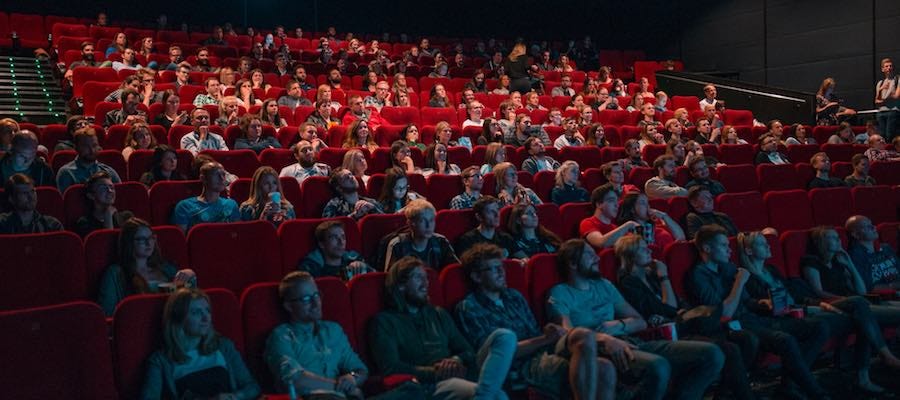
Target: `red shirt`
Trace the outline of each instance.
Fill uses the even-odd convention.
[[[579,226],[579,233],[580,237],[584,238],[589,234],[594,232],[598,232],[605,235],[619,226],[614,223],[606,224],[601,221],[596,216],[592,216],[582,220]]]

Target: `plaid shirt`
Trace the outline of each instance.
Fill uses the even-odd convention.
[[[514,332],[519,340],[524,340],[542,335],[536,321],[523,295],[514,289],[508,288],[500,294],[500,300],[497,304],[479,291],[475,291],[466,296],[456,307],[456,316],[461,331],[475,348],[480,348],[484,342],[493,331],[499,328],[505,328]]]
[[[450,205],[450,209],[471,209],[476,201],[480,198],[481,195],[480,192],[475,193],[474,195],[467,192],[463,192],[463,193],[456,196],[451,200]]]

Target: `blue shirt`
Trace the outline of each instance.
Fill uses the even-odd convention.
[[[58,188],[61,194],[70,186],[76,184],[84,183],[94,174],[101,171],[109,174],[113,183],[120,183],[121,179],[115,170],[110,166],[97,161],[87,164],[80,163],[78,158],[64,165],[58,170],[56,178]]]
[[[281,363],[286,357],[288,362],[314,374],[330,379],[335,379],[342,375],[353,371],[367,373],[366,367],[351,347],[348,339],[340,325],[329,321],[320,321],[315,324],[304,324],[284,323],[274,329],[267,340],[265,354],[265,360],[274,377],[281,377]]]
[[[186,231],[196,224],[203,223],[210,223],[233,222],[240,221],[241,217],[238,205],[234,200],[220,197],[215,203],[207,203],[201,200],[197,197],[192,197],[181,201],[176,206],[172,218],[172,222],[177,225],[184,225]]]
[[[550,291],[547,303],[548,317],[553,321],[567,316],[574,327],[582,327],[590,329],[595,329],[601,326],[604,322],[613,320],[615,316],[615,305],[626,302],[620,292],[606,279],[595,279],[589,281],[589,287],[585,290],[578,289],[566,283],[556,285]]]

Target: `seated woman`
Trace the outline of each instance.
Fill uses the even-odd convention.
[[[379,78],[377,74],[373,71],[369,71],[365,76],[362,83],[362,89],[369,92],[369,93],[374,94],[376,90],[376,88]]]
[[[657,126],[652,124],[646,124],[641,127],[640,134],[640,140],[637,142],[642,150],[646,145],[653,144],[666,144],[664,140],[664,134],[657,132]]]
[[[273,86],[270,84],[265,82],[265,77],[263,71],[259,69],[253,69],[250,73],[250,77],[251,87],[254,89],[262,89],[263,91],[267,91]]]
[[[448,107],[453,108],[453,103],[448,96],[445,87],[441,84],[435,84],[430,91],[430,98],[428,104],[429,107],[444,108]]]
[[[84,186],[84,197],[87,214],[77,220],[75,226],[75,232],[83,238],[95,230],[119,228],[134,215],[129,211],[118,211],[114,205],[116,199],[115,186],[109,174],[101,171],[94,174],[88,179]]]
[[[635,94],[636,97],[655,98],[655,94],[650,90],[650,86],[649,81],[647,77],[641,77],[639,83],[639,87]]]
[[[393,106],[398,107],[411,107],[412,105],[410,97],[409,92],[401,90],[396,90],[396,89],[392,91],[392,98]]]
[[[585,104],[584,99],[584,95],[580,94],[576,94],[571,97],[570,102],[565,109],[565,111],[574,110],[580,111]]]
[[[262,101],[256,98],[250,81],[242,79],[235,84],[236,91],[235,92],[235,96],[238,100],[238,104],[248,110],[255,105],[262,105]]]
[[[233,68],[226,66],[224,66],[218,70],[218,76],[221,90],[223,94],[228,89],[234,89],[237,80]]]
[[[259,117],[264,125],[273,126],[276,130],[288,125],[287,121],[281,117],[278,104],[276,99],[268,99],[264,101],[259,113]]]
[[[234,149],[249,149],[258,154],[264,150],[270,148],[281,148],[280,142],[274,137],[270,135],[263,135],[263,123],[258,115],[254,114],[245,114],[240,120],[241,136],[235,139]]]
[[[540,224],[539,218],[535,206],[531,204],[518,204],[513,206],[508,219],[507,231],[515,238],[517,247],[525,253],[526,257],[530,257],[536,254],[543,253],[554,253],[558,248],[561,243],[561,239],[557,235],[550,231]]]
[[[240,120],[239,113],[240,102],[238,98],[234,96],[223,96],[219,102],[219,116],[214,123],[224,129],[229,126],[238,124]]]
[[[674,139],[670,139],[666,144],[666,150],[665,154],[675,157],[676,166],[687,165],[688,161],[685,152],[685,146],[680,140]]]
[[[503,74],[499,77],[497,87],[491,91],[492,94],[505,95],[509,95],[510,93],[509,86],[510,88],[510,79],[508,75]]]
[[[488,145],[492,143],[498,143],[503,144],[504,136],[501,125],[498,120],[491,118],[483,119],[482,133],[477,140],[478,145]]]
[[[403,92],[410,93],[414,91],[412,87],[407,86],[406,78],[404,73],[396,73],[393,77],[392,91],[397,92]]]
[[[743,347],[728,340],[728,332],[721,327],[716,317],[711,324],[677,322],[687,310],[680,303],[671,283],[666,265],[653,257],[646,242],[640,235],[629,234],[619,238],[615,244],[615,256],[619,262],[618,275],[618,286],[622,295],[648,323],[652,328],[675,322],[679,338],[714,342],[725,354],[725,365],[722,370],[722,382],[718,390],[730,390],[734,398],[744,400],[754,400],[754,396],[747,375],[747,365],[756,359],[756,346],[749,343]],[[709,317],[696,318],[698,322]]]
[[[683,128],[687,128],[694,126],[690,119],[690,115],[686,108],[679,108],[674,111],[674,118],[680,122]]]
[[[588,202],[590,197],[588,191],[580,186],[579,177],[580,179],[580,168],[576,161],[568,160],[561,164],[560,168],[556,170],[555,186],[551,192],[551,201],[560,206],[567,203],[576,202]]]
[[[460,146],[465,147],[471,152],[472,147],[470,138],[466,136],[459,137],[458,140],[453,140],[453,132],[450,123],[444,121],[436,123],[435,130],[435,142],[442,144],[449,148],[450,147]]]
[[[762,232],[739,233],[737,237],[737,250],[741,266],[752,274],[745,287],[751,297],[773,309],[772,298],[784,298],[783,306],[808,305],[806,319],[820,320],[829,325],[832,337],[842,337],[852,332],[856,333],[857,341],[854,347],[858,387],[868,393],[881,393],[885,389],[875,384],[869,379],[870,352],[873,347],[885,365],[895,369],[900,368],[900,359],[894,356],[884,341],[878,322],[865,298],[856,295],[823,297],[827,292],[822,286],[822,277],[837,278],[846,286],[846,277],[856,274],[849,257],[844,253],[846,264],[834,256],[843,252],[837,233],[831,229],[820,227],[811,232],[810,253],[802,260],[806,282],[800,279],[786,279],[777,268],[766,262],[771,256],[770,246]],[[827,264],[822,262],[823,257],[830,257]],[[828,270],[827,274],[818,274],[819,270]],[[783,293],[779,297],[774,293]]]
[[[431,73],[429,73],[428,77],[433,78],[445,78],[450,79],[449,72],[449,67],[447,63],[443,62],[439,62],[435,64],[434,69]]]
[[[424,167],[422,171],[423,175],[428,176],[434,174],[459,175],[461,171],[458,165],[449,163],[447,159],[447,146],[441,143],[434,143],[426,148],[424,156]]]
[[[609,142],[605,136],[605,131],[603,125],[600,123],[593,123],[587,130],[585,146],[594,146],[598,148],[602,148],[611,146]]]
[[[329,101],[321,98],[317,100],[315,107],[317,109],[308,116],[305,122],[312,123],[318,128],[320,128],[326,131],[333,126],[340,125],[340,120],[334,116],[333,117],[334,110],[331,106]]]
[[[632,97],[632,99],[631,103],[627,106],[626,111],[632,112],[636,111],[640,111],[642,106],[643,106],[644,101],[644,97],[636,95]]]
[[[494,142],[487,145],[485,153],[485,160],[480,169],[480,173],[483,175],[492,172],[495,166],[506,161],[506,150],[503,144],[504,143]]]
[[[163,341],[162,348],[153,353],[146,362],[146,375],[140,399],[181,398],[255,399],[262,391],[250,373],[232,341],[216,332],[213,325],[210,299],[202,290],[185,288],[178,290],[167,299],[163,312]]]
[[[546,110],[548,109],[540,104],[540,97],[538,93],[534,91],[532,91],[525,94],[525,101],[524,108],[529,111],[542,110]]]
[[[176,150],[166,145],[159,145],[154,151],[153,157],[151,163],[147,172],[144,172],[140,178],[140,182],[149,188],[153,186],[156,182],[165,181],[173,181],[184,180],[184,177],[177,171],[178,159]]]
[[[650,208],[648,197],[642,193],[627,193],[623,196],[616,220],[616,224],[621,225],[629,221],[637,222],[639,232],[655,254],[661,254],[667,245],[675,241],[686,240],[684,232],[678,223],[665,212]]]
[[[803,124],[796,123],[792,125],[792,132],[791,136],[786,139],[785,143],[786,145],[809,144],[818,144],[814,138],[810,136],[807,129]]]
[[[392,165],[388,169],[388,171],[394,168],[398,168],[402,170],[406,173],[418,173],[419,169],[415,166],[410,154],[410,147],[405,141],[397,140],[392,144],[390,156]]]
[[[830,136],[826,143],[831,144],[851,144],[855,143],[855,134],[852,129],[849,123],[845,122],[841,122],[838,128],[837,132]]]
[[[496,197],[500,200],[501,206],[520,204],[542,204],[540,198],[530,189],[518,183],[518,176],[516,168],[512,163],[507,162],[503,162],[494,166],[492,171],[495,177],[496,193]]]
[[[365,174],[368,167],[365,155],[360,149],[353,149],[345,153],[342,162],[342,168],[349,171],[357,178],[361,179],[365,185],[367,184],[370,176]]]
[[[835,125],[856,114],[855,110],[841,105],[839,101],[835,99],[833,93],[836,83],[834,79],[829,77],[823,80],[816,94],[816,117],[817,125]]]
[[[154,119],[153,124],[163,126],[167,132],[173,126],[189,124],[189,116],[187,112],[179,112],[180,98],[173,89],[169,89],[164,91],[160,102],[165,106],[163,112],[158,114]]]
[[[593,110],[589,105],[583,104],[578,110],[577,108],[578,113],[577,118],[578,127],[582,128],[590,126],[593,122]]]
[[[162,258],[156,236],[153,232],[149,223],[138,218],[131,218],[122,225],[118,240],[118,262],[106,268],[100,282],[97,302],[107,316],[112,316],[117,304],[128,296],[147,293],[158,293],[176,287],[196,287],[196,277],[190,269],[176,271],[176,266]]]
[[[276,227],[286,220],[295,219],[296,215],[293,206],[283,195],[283,191],[278,174],[272,167],[262,166],[255,171],[251,183],[251,190],[248,199],[241,204],[240,208],[241,220],[245,221],[264,220],[272,222]]]
[[[351,123],[347,130],[347,132],[342,147],[351,149],[358,148],[366,148],[370,153],[378,148],[378,144],[374,141],[374,135],[372,135],[368,127],[368,122],[362,119],[357,119]]]
[[[731,125],[725,125],[721,130],[722,134],[720,136],[721,144],[748,144],[748,142],[740,138],[737,131],[735,127]]]
[[[378,201],[385,213],[401,213],[406,205],[412,200],[421,199],[425,198],[414,191],[409,190],[408,180],[404,171],[398,168],[391,168],[387,170],[385,180]]]
[[[665,122],[664,127],[665,130],[664,135],[667,141],[673,140],[683,141],[683,128],[680,122],[676,118],[671,118]]]
[[[142,122],[136,122],[130,127],[125,140],[125,146],[122,152],[123,157],[127,163],[131,154],[136,150],[154,150],[157,146],[156,137],[151,133],[150,126]]]
[[[400,138],[410,147],[417,147],[420,151],[424,151],[426,147],[424,144],[419,141],[419,130],[414,123],[409,123],[400,133]]]

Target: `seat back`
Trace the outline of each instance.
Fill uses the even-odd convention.
[[[225,288],[237,293],[254,283],[279,280],[282,276],[282,272],[278,238],[274,227],[269,221],[253,221],[247,222],[198,224],[192,228],[187,237],[188,250],[191,264],[204,288]]]
[[[870,218],[875,225],[884,222],[892,222],[897,220],[897,211],[898,207],[896,199],[889,186],[879,186],[870,187],[860,186],[853,187],[851,191],[853,202],[853,208],[856,214],[864,215]],[[893,207],[888,205],[893,204]]]
[[[282,273],[286,274],[297,269],[301,260],[317,247],[315,236],[315,230],[317,226],[324,222],[332,220],[340,221],[343,226],[346,238],[346,246],[348,250],[360,251],[360,235],[356,222],[348,217],[340,217],[336,218],[324,218],[298,219],[286,221],[279,226],[278,231],[280,249]]]
[[[834,188],[817,188],[807,191],[809,202],[812,207],[813,218],[816,225],[821,225],[842,226],[853,213],[851,208],[846,206],[852,204],[851,189],[846,187],[838,187]]]
[[[179,201],[199,195],[203,189],[200,181],[162,181],[154,184],[149,191],[149,196],[151,207],[152,225],[164,225],[171,224],[171,216],[175,206]]]
[[[734,193],[752,191],[757,191],[759,188],[755,167],[751,164],[742,164],[738,165],[728,165],[720,166],[717,170],[718,179],[728,192]]]
[[[62,231],[50,233],[13,235],[0,235],[0,249],[4,255],[0,276],[0,310],[7,310],[40,306],[84,299],[88,298],[82,243],[80,238],[72,232]]]
[[[362,254],[365,259],[369,260],[373,259],[382,238],[386,237],[390,234],[406,226],[407,222],[406,217],[402,214],[371,214],[360,219],[358,223],[360,235],[369,239],[362,241]],[[382,266],[375,266],[374,267],[379,268]]]
[[[669,274],[673,288],[678,296],[683,299],[687,294],[684,284],[687,273],[691,267],[695,264],[698,257],[697,251],[693,242],[681,241],[677,241],[667,246],[663,253],[664,260],[669,269]]]
[[[3,356],[5,372],[0,375],[0,388],[5,398],[18,399],[82,398],[87,399],[117,399],[118,395],[113,380],[112,358],[107,338],[107,328],[103,312],[96,304],[79,301],[51,306],[0,313],[0,352]]]
[[[753,191],[752,192],[730,193],[724,193],[719,195],[715,200],[715,209],[726,214],[731,217],[736,228],[743,231],[760,230],[770,225],[769,224],[768,214],[762,196],[759,192]]]
[[[801,189],[806,187],[807,182],[802,182],[797,174],[795,167],[791,164],[761,164],[757,166],[757,173],[760,191],[765,192],[779,190],[784,190]]]
[[[435,220],[435,231],[445,236],[451,244],[455,244],[457,238],[466,232],[474,228],[477,224],[473,209],[457,210],[445,209],[437,212]]]
[[[763,198],[765,202],[770,225],[780,231],[803,229],[808,229],[815,225],[815,223],[806,190],[796,190],[774,191],[766,193]]]
[[[530,258],[525,270],[525,283],[527,292],[526,297],[528,299],[537,321],[539,325],[543,325],[546,321],[546,302],[549,290],[561,281],[557,268],[556,257],[554,254],[540,254]]]

